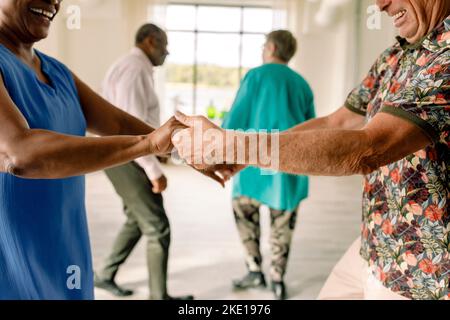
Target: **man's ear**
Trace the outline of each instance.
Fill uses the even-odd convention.
[[[153,38],[149,37],[144,40],[145,41],[145,45],[149,50],[153,50],[155,47],[155,40]]]
[[[267,47],[268,51],[272,54],[270,55],[274,55],[276,51],[276,45],[272,42],[268,42]]]

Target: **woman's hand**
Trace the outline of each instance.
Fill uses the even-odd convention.
[[[178,130],[186,129],[186,126],[182,124],[174,117],[172,117],[162,126],[148,135],[147,138],[150,145],[149,154],[153,154],[159,156],[164,156],[168,155],[173,152],[174,146],[172,140],[173,135],[175,135]]]

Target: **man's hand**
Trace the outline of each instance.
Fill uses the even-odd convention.
[[[157,156],[157,160],[162,164],[167,164],[169,159],[170,158],[166,157]]]
[[[155,194],[159,194],[163,192],[167,189],[167,179],[163,174],[161,177],[155,180],[152,180],[151,182],[153,186],[152,190]]]
[[[151,146],[151,153],[158,156],[162,156],[169,155],[172,151],[174,147],[172,143],[172,137],[177,130],[185,129],[187,127],[181,123],[174,117],[172,117],[162,126],[147,136],[147,138]]]
[[[211,166],[204,169],[199,169],[192,167],[197,171],[210,178],[216,181],[223,187],[225,187],[225,183],[229,181],[232,177],[247,166],[241,165],[236,165],[221,164],[217,165]]]
[[[217,126],[202,116],[187,116],[177,111],[176,119],[187,128],[182,130],[173,136],[172,141],[177,150],[179,155],[189,164],[200,170],[204,170],[213,165],[225,163],[226,155],[226,131]]]
[[[180,131],[173,136],[172,140],[175,147],[178,151],[179,156],[182,158],[196,170],[206,176],[218,182],[224,187],[226,182],[237,173],[245,168],[245,165],[229,164],[226,163],[226,131],[222,129],[202,116],[187,116],[177,111],[176,119],[187,128]]]
[[[220,174],[226,182],[236,175],[238,173],[243,170],[247,167],[246,165],[232,164],[220,164],[222,165],[217,165],[213,167],[213,168],[216,173],[216,174]]]
[[[194,167],[192,167],[193,169],[207,177],[212,179],[217,182],[224,188],[227,181],[225,178],[218,174],[217,173],[214,169],[198,169]]]

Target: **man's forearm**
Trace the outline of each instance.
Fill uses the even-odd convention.
[[[265,155],[269,156],[271,145],[274,140],[279,140],[279,135],[275,136],[267,134],[245,134],[242,132],[229,130],[226,131],[224,145],[225,149],[223,151],[227,163],[234,163],[242,165],[248,165],[255,162]],[[327,129],[331,126],[328,117],[324,117],[310,120],[285,131],[286,134],[312,130]],[[261,161],[259,161],[259,166],[263,165]]]
[[[300,124],[286,131],[289,132],[295,132],[312,130],[325,129],[331,129],[331,125],[328,117],[323,117],[319,118],[315,118]]]
[[[379,168],[402,159],[424,148],[433,142],[432,138],[424,131],[412,123],[392,115],[381,113],[361,129],[348,130],[334,129],[300,131],[296,132],[286,132],[276,135],[271,135],[271,139],[267,139],[269,149],[270,161],[260,157],[255,161],[255,154],[266,154],[261,151],[261,146],[250,142],[250,134],[232,133],[245,136],[240,138],[248,140],[245,145],[246,149],[252,155],[245,158],[246,164],[294,174],[314,175],[337,176],[371,173]],[[259,142],[264,142],[265,135],[257,134]],[[256,140],[253,134],[252,139]]]
[[[369,173],[376,168],[376,161],[373,157],[369,139],[362,130],[310,130],[306,131],[287,132],[276,135],[244,134],[235,133],[240,141],[245,144],[245,164],[278,171],[294,174],[309,175],[340,176]],[[266,155],[270,157],[269,161],[260,155]]]
[[[242,131],[222,130],[203,117],[188,117],[182,114],[177,114],[177,119],[188,128],[180,132],[173,138],[173,142],[182,158],[200,168],[222,163],[254,166],[294,174],[336,176],[371,173],[381,167],[400,160],[420,150],[433,143],[433,137],[415,124],[407,120],[385,113],[378,114],[366,125],[364,117],[353,113],[349,110],[342,108],[335,113],[340,116],[333,119],[335,123],[341,123],[353,129],[318,129],[291,131],[276,134],[258,133],[247,133]]]
[[[296,132],[292,133],[280,134],[279,141],[279,170],[284,172],[296,174],[332,176],[342,176],[358,174],[367,174],[375,169],[371,161],[372,154],[371,153],[370,142],[363,130],[337,130],[320,130]]]
[[[365,117],[362,116],[351,111],[344,106],[329,115],[324,117],[313,119],[298,125],[294,127],[286,132],[294,132],[325,129],[330,129],[355,130],[363,128],[365,124]]]

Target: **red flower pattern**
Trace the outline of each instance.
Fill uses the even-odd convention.
[[[417,299],[450,299],[450,253],[448,247],[450,236],[450,209],[448,176],[450,145],[449,125],[450,121],[450,79],[450,59],[447,53],[450,49],[450,16],[445,24],[441,24],[420,46],[404,50],[401,44],[397,44],[385,51],[376,62],[362,83],[349,95],[346,104],[365,113],[368,122],[384,108],[394,114],[418,125],[436,139],[433,144],[400,160],[385,166],[366,176],[364,181],[362,235],[361,254],[374,268],[376,275],[387,288],[408,298]]]

